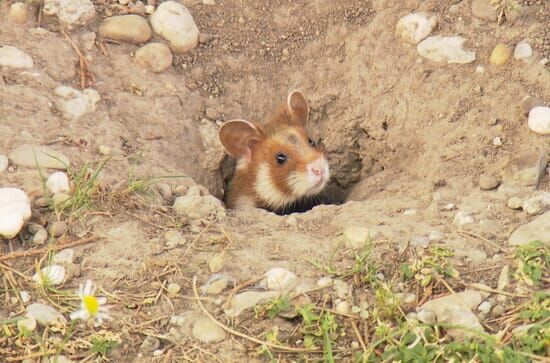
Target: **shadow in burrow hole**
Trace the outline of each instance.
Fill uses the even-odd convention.
[[[345,189],[341,187],[331,178],[331,180],[323,191],[319,195],[303,198],[292,205],[281,210],[271,211],[274,213],[280,215],[286,215],[294,213],[304,213],[319,205],[340,205],[345,203],[352,186]],[[223,190],[226,191],[229,183],[233,176],[235,165],[235,160],[227,155],[226,155],[221,164],[220,169],[220,174],[223,181]],[[220,199],[224,201],[225,197],[224,194]]]

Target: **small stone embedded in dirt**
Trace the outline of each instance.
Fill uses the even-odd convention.
[[[523,245],[536,240],[540,241],[550,246],[550,211],[547,212],[539,216],[535,219],[528,223],[517,228],[511,235],[508,240],[509,244],[514,246]]]
[[[19,3],[14,3],[10,6],[9,17],[10,21],[11,21],[18,24],[23,24],[27,22],[28,18],[28,13],[27,6],[26,4],[22,2],[17,2]]]
[[[68,248],[60,251],[55,254],[52,260],[53,263],[61,264],[63,265],[68,264],[72,264],[74,259],[74,251],[72,248]]]
[[[529,112],[528,121],[528,125],[531,130],[532,131],[539,134],[546,135],[550,135],[550,107],[540,106],[534,108]]]
[[[494,4],[489,0],[472,0],[471,5],[471,10],[473,15],[477,18],[489,21],[497,21],[497,10]]]
[[[492,144],[495,146],[501,146],[502,144],[502,138],[498,136],[493,139]]]
[[[521,209],[523,204],[523,200],[521,198],[517,197],[511,197],[507,202],[507,207],[514,210]]]
[[[53,307],[40,303],[35,303],[27,306],[27,312],[35,318],[38,323],[43,326],[53,325],[59,322],[63,324],[68,323],[65,317]]]
[[[335,309],[338,313],[343,314],[349,314],[351,310],[351,306],[350,306],[349,302],[348,302],[344,300],[343,301],[338,299],[338,300],[335,301]]]
[[[522,209],[529,215],[537,215],[545,212],[550,209],[550,192],[543,192],[536,195],[525,200],[522,205]]]
[[[212,122],[206,119],[202,119],[199,129],[205,152],[203,164],[204,168],[209,171],[218,171],[223,160],[226,154],[222,144],[219,140],[218,133],[219,128]]]
[[[29,292],[25,290],[22,290],[19,292],[21,300],[25,303],[27,303],[31,301],[31,296]]]
[[[428,236],[422,235],[415,235],[411,237],[410,243],[412,247],[419,248],[426,248],[428,247],[430,243],[430,239]]]
[[[104,145],[100,145],[98,148],[98,152],[102,155],[106,156],[111,155],[111,148],[108,146]]]
[[[463,226],[465,225],[474,223],[474,219],[472,215],[470,213],[463,211],[458,211],[455,215],[454,219],[453,220],[453,224],[459,226]]]
[[[495,177],[491,175],[485,174],[481,174],[479,178],[479,183],[480,189],[485,190],[491,190],[496,188],[500,185],[500,181]]]
[[[224,260],[223,253],[216,255],[209,259],[208,264],[208,265],[210,272],[214,272],[212,273],[218,272],[223,269],[224,264]]]
[[[244,310],[251,308],[259,304],[267,301],[279,295],[279,292],[275,291],[265,291],[261,292],[253,291],[246,291],[236,295],[232,298],[228,308],[224,310],[225,315],[229,317],[236,317],[240,315]]]
[[[518,183],[519,184],[523,186],[532,186],[536,185],[537,181],[538,173],[538,168],[536,167],[531,167],[520,170],[517,174],[516,173],[515,179]]]
[[[178,295],[178,294],[181,290],[181,286],[179,284],[175,283],[169,283],[166,288],[167,292],[170,297],[174,297]]]
[[[170,248],[175,248],[179,246],[183,245],[187,242],[185,238],[179,231],[175,230],[168,230],[165,234],[165,236],[166,246]]]
[[[476,51],[467,51],[462,48],[465,39],[459,36],[449,37],[443,37],[438,35],[429,37],[424,40],[417,45],[417,52],[423,57],[436,62],[445,62],[449,64],[466,64],[475,61],[476,57]]]
[[[174,202],[173,208],[178,214],[186,216],[193,219],[204,218],[211,218],[216,217],[220,218],[225,217],[225,210],[220,200],[210,195],[201,196],[199,190],[191,186],[185,196],[178,197]]]
[[[140,350],[143,352],[150,353],[154,351],[160,347],[160,341],[158,338],[150,336],[146,336],[144,340],[140,346]]]
[[[41,285],[46,285],[44,284],[53,285],[58,285],[64,282],[66,275],[66,271],[64,267],[59,265],[50,265],[42,268],[40,272],[33,275],[32,280],[36,282]]]
[[[220,113],[214,108],[210,107],[206,107],[205,112],[206,116],[211,120],[216,121],[214,120],[219,120],[221,117]]]
[[[115,16],[105,19],[99,28],[99,34],[104,38],[125,42],[136,45],[147,42],[151,38],[152,34],[151,28],[145,19],[139,15],[131,14],[129,15],[123,15]]]
[[[50,224],[48,228],[49,234],[56,238],[61,236],[68,232],[68,226],[66,222],[62,221],[55,221],[51,223]]]
[[[23,318],[17,321],[17,326],[20,332],[24,333],[25,332],[31,332],[35,330],[37,325],[37,322],[34,316],[28,313],[23,317]]]
[[[48,238],[48,236],[47,231],[43,228],[42,228],[35,233],[32,239],[32,242],[35,244],[40,245],[45,243]]]
[[[223,329],[222,329],[217,325],[208,317],[200,317],[193,323],[192,333],[195,338],[203,343],[215,343],[220,341],[224,339],[226,335]]]
[[[152,72],[158,73],[163,71],[167,69],[172,65],[173,57],[169,47],[164,44],[160,43],[148,43],[137,50],[135,54],[135,61],[139,66]]]
[[[490,63],[494,65],[499,66],[504,65],[511,57],[513,53],[513,49],[509,46],[505,44],[500,43],[496,45],[491,53],[490,58]]]
[[[186,7],[181,4],[174,1],[166,1],[160,4],[150,18],[154,31],[162,37],[170,42],[170,47],[175,54],[182,54],[196,47],[198,43],[199,31],[194,21],[192,16]]]
[[[96,14],[94,4],[89,0],[44,0],[43,7],[43,14],[51,16],[56,15],[59,20],[60,24],[70,30],[78,26],[84,26],[91,22],[95,17]]]
[[[63,192],[70,192],[70,186],[69,179],[66,173],[62,172],[55,172],[49,176],[45,184],[52,194],[55,194]]]
[[[69,159],[61,153],[49,147],[36,145],[23,144],[12,151],[9,155],[9,159],[16,165],[21,166],[45,169],[46,168],[65,170],[70,163]]]
[[[479,74],[481,74],[485,73],[485,68],[483,66],[479,65],[477,66],[476,67],[475,72]]]
[[[363,248],[369,239],[370,237],[370,233],[369,229],[365,227],[355,226],[350,226],[345,229],[344,232],[345,237],[347,238],[351,247],[357,249]]]
[[[0,46],[0,69],[4,68],[11,69],[29,69],[33,68],[34,64],[32,58],[27,54],[14,46]]]
[[[418,313],[422,310],[426,309],[435,313],[437,322],[461,326],[476,331],[483,331],[483,328],[475,314],[470,310],[477,307],[481,302],[485,295],[477,290],[467,290],[454,294],[449,295],[431,300],[425,303],[419,308]],[[462,329],[454,329],[450,328],[448,333],[455,338],[467,336],[474,334]]]
[[[26,193],[20,189],[16,188],[0,188],[0,237],[10,239],[16,236],[23,226],[25,221],[31,217],[31,212],[30,201]]]
[[[413,293],[408,292],[404,292],[402,293],[396,293],[395,296],[399,304],[403,309],[408,310],[414,308],[416,303],[416,295]]]
[[[336,293],[337,297],[341,299],[345,299],[349,294],[350,292],[350,288],[348,283],[342,280],[338,279],[337,279],[333,281],[334,290]]]
[[[424,39],[430,34],[437,23],[437,19],[436,15],[421,12],[409,14],[403,17],[398,21],[396,26],[395,35],[398,36],[406,42],[412,44],[417,44]]]
[[[530,45],[527,41],[523,40],[517,44],[514,50],[514,54],[513,55],[515,60],[526,60],[530,58],[533,54],[532,48]]]
[[[265,273],[265,285],[268,289],[273,290],[282,291],[291,289],[297,285],[298,279],[296,275],[292,272],[286,269],[278,267],[274,267],[276,268],[272,268]]]
[[[203,293],[210,295],[219,295],[222,291],[226,289],[230,281],[230,277],[224,274],[214,274],[208,281],[201,289]]]
[[[57,97],[56,102],[57,107],[62,113],[64,118],[68,120],[76,120],[78,119],[87,113],[95,111],[96,106],[100,99],[100,96],[98,92],[90,88],[80,91],[68,86],[60,86],[56,88],[54,92]]]
[[[478,307],[478,311],[483,314],[486,315],[489,313],[492,307],[492,306],[491,302],[487,301],[483,301]]]
[[[331,286],[333,282],[332,278],[328,276],[327,276],[320,278],[316,283],[317,286],[322,288],[325,287]]]
[[[503,291],[509,286],[510,280],[509,272],[510,268],[507,264],[502,269],[499,275],[497,287],[497,290],[502,291]]]
[[[9,162],[8,157],[4,155],[0,155],[0,173],[1,173],[7,170],[8,166],[9,166]]]

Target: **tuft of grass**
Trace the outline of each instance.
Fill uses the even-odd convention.
[[[550,273],[550,248],[540,241],[533,241],[525,245],[520,246],[516,249],[515,254],[517,268],[516,271],[516,277],[530,286],[540,285],[543,276],[548,276]]]

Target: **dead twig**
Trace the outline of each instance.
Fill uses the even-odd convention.
[[[507,252],[507,251],[497,244],[491,241],[484,237],[471,232],[462,230],[457,230],[459,231],[456,231],[459,235],[466,236],[478,239],[488,244],[496,249],[500,252]]]
[[[69,42],[79,57],[80,84],[82,89],[86,88],[87,86],[91,86],[95,84],[95,76],[91,73],[89,69],[90,67],[88,62],[76,44],[69,36],[65,31],[61,31],[65,37]]]
[[[0,256],[0,262],[4,261],[18,258],[22,258],[44,254],[50,251],[57,251],[63,249],[72,247],[97,241],[100,238],[96,236],[91,236],[76,241],[62,244],[59,244],[55,246],[44,248],[38,248],[22,251],[15,251],[2,256]]]

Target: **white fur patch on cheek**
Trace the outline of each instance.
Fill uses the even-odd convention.
[[[265,163],[258,165],[258,170],[256,178],[255,190],[259,198],[266,203],[270,207],[278,208],[282,207],[287,204],[291,203],[295,199],[291,197],[293,196],[288,196],[281,192],[274,183],[271,175],[269,165]]]
[[[236,170],[244,170],[248,167],[249,163],[245,158],[241,158],[236,161],[236,165],[235,166]]]
[[[299,197],[305,195],[310,190],[311,184],[310,178],[308,172],[300,172],[297,171],[290,173],[288,178],[287,183],[295,195]]]

